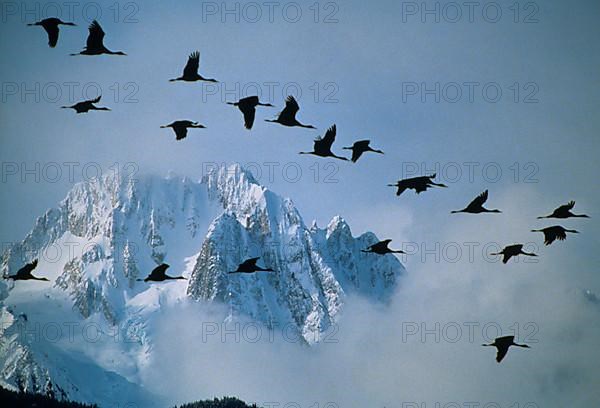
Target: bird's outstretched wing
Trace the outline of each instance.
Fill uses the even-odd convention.
[[[508,346],[501,345],[503,346],[497,346],[497,353],[496,360],[499,364],[502,360],[506,355],[508,351]]]
[[[37,259],[29,263],[28,263],[19,269],[14,276],[14,277],[18,278],[27,276],[37,267],[38,261]]]
[[[284,118],[289,119],[294,119],[296,114],[299,110],[299,106],[297,102],[294,97],[290,95],[286,99],[285,105],[284,109],[280,112],[279,116],[279,120]]]
[[[100,94],[97,98],[88,100],[85,102],[93,103],[97,103],[101,100],[101,96]]]
[[[335,140],[336,134],[336,125],[334,124],[327,130],[323,138],[318,140],[321,146],[330,149]]]
[[[575,205],[575,200],[574,202],[573,200],[568,203],[557,208],[556,212],[568,211],[573,209]]]
[[[185,125],[181,124],[178,124],[173,126],[173,129],[176,135],[176,140],[181,140],[187,137],[187,128]]]
[[[496,360],[499,364],[506,355],[510,346],[514,341],[514,336],[505,336],[503,337],[498,338],[495,340],[496,346],[498,351],[497,352]]]
[[[251,267],[255,267],[257,262],[260,257],[255,257],[257,258],[251,258],[246,260],[240,264],[240,266]]]
[[[478,208],[482,206],[487,201],[488,197],[488,190],[486,190],[474,199],[472,201],[467,207],[468,208]]]
[[[148,278],[153,279],[158,279],[164,277],[166,273],[166,271],[169,267],[169,265],[165,264],[161,264],[152,270],[152,271],[148,277]]]
[[[561,241],[566,239],[567,238],[566,233],[563,229],[559,228],[551,228],[553,227],[543,230],[544,235],[545,245],[549,245],[555,241],[556,239],[561,240]]]
[[[256,106],[259,102],[259,97],[255,95],[253,96],[251,96],[243,98],[239,100],[239,104],[242,105]]]
[[[100,25],[96,20],[92,20],[94,21],[88,26],[89,33],[86,44],[86,49],[97,49],[103,47],[103,39],[105,34]]]
[[[245,126],[246,129],[251,129],[253,125],[255,118],[256,109],[252,106],[246,106],[243,111]]]
[[[184,69],[183,75],[184,77],[193,76],[197,74],[198,72],[200,55],[198,51],[194,51],[196,52],[191,53],[189,57],[186,65]]]
[[[508,252],[504,252],[502,261],[505,265],[507,263],[512,256],[512,254]]]
[[[43,27],[47,33],[49,42],[48,43],[49,46],[53,48],[56,46],[58,40],[59,34],[59,29],[57,25],[47,25]]]

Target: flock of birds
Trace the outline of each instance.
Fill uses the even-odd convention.
[[[86,47],[78,53],[70,55],[127,55],[121,51],[114,52],[105,47],[103,41],[105,34],[99,23],[94,20],[89,26]],[[413,189],[417,195],[432,187],[448,187],[443,184],[434,182],[436,174],[404,179],[388,185],[397,188],[396,195],[400,196],[405,190]],[[336,137],[336,125],[334,124],[326,131],[324,136],[314,140],[313,150],[299,153],[348,161],[348,158],[336,155],[331,149]],[[275,119],[265,121],[279,124],[288,127],[297,127],[316,129],[313,125],[304,124],[295,119],[300,107],[293,96],[287,96],[284,108]],[[240,110],[243,115],[245,129],[251,129],[254,124],[257,107],[274,107],[269,103],[261,103],[258,96],[248,96],[236,102],[226,102]],[[189,57],[181,76],[169,80],[192,82],[198,81],[219,82],[215,79],[204,77],[198,73],[200,56],[199,52],[193,52]],[[59,35],[59,25],[76,26],[70,22],[64,22],[57,18],[49,18],[27,25],[43,27],[48,35],[48,45],[55,48]],[[451,211],[452,214],[461,213],[475,214],[488,213],[502,213],[497,209],[488,209],[483,206],[488,201],[488,190],[485,190],[463,209]],[[556,240],[565,240],[568,233],[578,233],[578,231],[557,225],[530,231],[544,233],[544,245],[550,245]],[[510,346],[529,348],[528,345],[514,343],[514,336],[497,337],[494,342],[482,345],[496,347],[497,351],[496,361],[500,362],[505,356]],[[189,120],[177,120],[160,128],[172,128],[178,140],[185,139],[188,129],[205,128],[202,124]],[[575,214],[571,212],[575,205],[574,200],[558,207],[550,215],[537,217],[540,219],[564,219],[576,217],[590,218],[584,214]],[[369,152],[381,154],[385,152],[370,147],[370,140],[358,140],[351,146],[342,148],[352,151],[351,162],[357,162],[364,152]],[[154,268],[143,282],[162,282],[170,280],[187,279],[182,276],[170,276],[165,273],[170,265],[163,263]],[[231,274],[238,273],[249,274],[259,272],[276,272],[272,269],[260,267],[256,264],[260,257],[247,259],[240,263],[235,271],[227,272]],[[499,252],[489,255],[503,255],[502,262],[506,264],[511,258],[519,255],[536,256],[536,254],[523,251],[524,244],[514,244],[505,247]],[[47,281],[49,279],[37,277],[32,274],[38,263],[37,259],[19,269],[16,274],[6,278],[16,280],[32,280]],[[390,238],[371,245],[361,251],[383,256],[389,254],[406,254],[401,250],[389,249]],[[79,102],[71,106],[61,107],[74,109],[78,113],[85,113],[93,110],[106,111],[110,108],[96,106],[100,101],[101,95],[94,99]]]

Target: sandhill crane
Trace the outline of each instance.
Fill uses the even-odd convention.
[[[417,194],[427,190],[430,187],[434,186],[443,187],[447,187],[446,185],[442,184],[435,183],[431,180],[436,177],[435,173],[430,176],[423,176],[411,178],[400,180],[395,184],[388,184],[388,186],[397,187],[396,195],[398,196],[402,194],[406,189],[414,189]]]
[[[61,106],[61,108],[68,109],[74,109],[78,113],[86,113],[91,110],[106,111],[110,111],[110,109],[106,107],[96,107],[94,104],[99,102],[101,98],[101,94],[97,98],[89,100],[79,102],[71,106]]]
[[[380,150],[374,149],[369,146],[371,140],[361,140],[356,142],[350,147],[343,147],[343,149],[351,150],[353,151],[351,161],[356,162],[360,158],[363,153],[368,151],[377,153],[384,154],[384,152]]]
[[[587,215],[583,214],[574,214],[569,210],[572,210],[575,205],[575,201],[572,200],[567,204],[560,206],[554,210],[552,214],[545,216],[536,217],[539,219],[548,218],[557,218],[562,219],[574,217],[591,218]]]
[[[393,250],[388,247],[389,243],[393,240],[390,239],[386,239],[370,246],[365,250],[361,250],[361,252],[374,253],[379,255],[383,255],[393,253],[405,254],[405,252],[401,250]]]
[[[228,102],[226,103],[237,107],[243,113],[245,125],[245,129],[251,129],[253,125],[255,117],[256,106],[260,106],[273,107],[273,105],[269,103],[261,103],[258,96],[251,96],[240,99],[238,102]]]
[[[533,257],[537,257],[537,255],[533,253],[529,253],[522,251],[524,244],[515,244],[513,245],[507,246],[501,251],[497,253],[492,253],[489,255],[503,255],[502,263],[506,264],[511,257],[520,255],[524,255]]]
[[[488,199],[488,190],[486,190],[478,196],[469,203],[465,208],[461,210],[451,211],[451,213],[470,213],[474,214],[483,213],[501,213],[501,211],[497,209],[491,210],[484,208],[483,205]]]
[[[184,139],[187,135],[187,128],[205,128],[205,126],[197,122],[193,122],[189,120],[178,120],[166,125],[159,126],[162,128],[172,128],[176,135],[176,140]]]
[[[64,22],[58,18],[51,17],[53,18],[47,18],[37,22],[26,24],[29,26],[42,26],[47,33],[48,37],[48,44],[52,49],[56,46],[59,36],[59,25],[76,26],[76,24],[69,22]]]
[[[520,344],[514,343],[514,336],[502,336],[504,337],[499,337],[495,339],[493,343],[487,344],[482,344],[482,346],[493,346],[497,348],[496,362],[500,363],[507,353],[510,346],[516,346],[524,348],[532,348],[525,344]]]
[[[323,138],[318,138],[314,140],[314,146],[312,152],[301,152],[298,154],[310,154],[322,157],[331,157],[347,161],[348,159],[344,157],[338,156],[331,152],[331,147],[335,140],[336,134],[336,125],[334,124],[327,130]]]
[[[209,78],[205,78],[198,73],[200,57],[200,54],[197,50],[189,55],[187,63],[184,68],[183,75],[177,78],[170,79],[171,82],[176,81],[182,81],[191,82],[198,81],[215,82],[219,82],[215,79]]]
[[[93,22],[89,25],[88,30],[89,32],[86,43],[86,47],[82,51],[78,53],[70,54],[71,56],[80,55],[99,55],[103,54],[116,55],[127,55],[121,51],[114,52],[108,49],[104,46],[103,41],[105,34],[99,23],[94,19]]]
[[[171,266],[163,262],[162,264],[153,269],[151,272],[143,281],[146,282],[152,281],[153,282],[159,282],[167,280],[174,280],[187,279],[183,276],[173,277],[166,274],[166,270]],[[141,278],[136,280],[141,281]]]
[[[566,239],[567,235],[566,232],[575,233],[579,233],[579,231],[566,229],[561,226],[556,226],[546,227],[546,228],[535,230],[530,230],[533,232],[542,232],[544,235],[544,241],[545,245],[549,245],[557,239],[562,241]]]
[[[274,272],[274,270],[269,268],[262,268],[256,265],[257,262],[260,257],[252,258],[246,260],[241,263],[235,271],[228,272],[229,274],[236,273],[252,273],[262,271],[270,272]]]
[[[266,119],[265,121],[269,122],[278,123],[285,126],[292,127],[296,126],[301,127],[315,129],[315,127],[311,125],[305,125],[297,121],[295,116],[299,110],[299,106],[297,102],[293,96],[287,96],[285,104],[285,108],[281,111],[276,119],[272,120]]]
[[[11,276],[8,276],[7,279],[20,280],[31,280],[46,281],[50,281],[46,278],[42,278],[36,277],[32,275],[32,271],[37,267],[38,261],[37,259],[27,264],[18,270],[16,274]]]

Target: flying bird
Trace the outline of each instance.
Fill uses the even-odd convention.
[[[394,253],[405,254],[405,252],[401,250],[393,250],[388,247],[389,243],[393,240],[389,239],[386,239],[370,246],[365,250],[361,250],[362,252],[371,253],[375,253],[379,255],[383,255],[391,253]]]
[[[566,239],[567,235],[566,232],[575,233],[579,233],[579,231],[566,229],[561,226],[552,226],[537,230],[530,230],[533,232],[542,232],[544,235],[544,241],[545,245],[549,245],[557,239],[562,241]]]
[[[184,81],[191,82],[198,81],[215,82],[219,82],[215,79],[207,78],[202,77],[198,72],[199,66],[200,54],[197,50],[189,55],[187,63],[184,68],[183,75],[177,78],[170,79],[171,82],[176,81]]]
[[[356,142],[350,147],[343,147],[343,149],[352,150],[352,156],[351,161],[356,162],[360,158],[363,153],[368,151],[383,154],[385,153],[381,150],[373,149],[369,146],[371,140],[361,140]]]
[[[18,270],[16,274],[11,276],[8,276],[7,279],[20,280],[31,280],[46,281],[50,281],[46,278],[39,278],[32,275],[32,271],[37,267],[38,261],[37,259],[27,264]]]
[[[310,154],[322,157],[331,157],[347,161],[348,159],[344,157],[338,156],[331,152],[331,147],[335,140],[336,134],[336,125],[334,124],[327,130],[323,138],[318,138],[314,140],[314,146],[312,152],[301,152],[298,154]]]
[[[482,344],[482,346],[493,346],[497,348],[496,362],[500,363],[507,353],[510,346],[516,346],[524,348],[532,348],[525,344],[520,344],[514,343],[514,336],[502,336],[504,337],[499,337],[495,339],[493,343],[487,344]]]
[[[116,55],[127,55],[121,51],[114,52],[108,49],[104,46],[103,41],[105,34],[99,23],[94,19],[88,28],[89,32],[87,39],[86,46],[83,50],[78,53],[70,54],[71,56],[80,55],[99,55],[103,54]]]
[[[260,257],[251,258],[244,261],[239,265],[236,271],[231,271],[227,273],[252,273],[260,271],[274,272],[274,270],[269,268],[262,268],[256,265],[257,261]]]
[[[296,115],[299,110],[299,106],[297,102],[293,96],[287,96],[285,104],[285,108],[281,111],[276,119],[272,120],[266,119],[265,121],[269,122],[278,123],[285,126],[292,127],[296,126],[301,127],[307,128],[316,129],[313,125],[305,125],[301,123],[296,120]]]
[[[99,102],[101,98],[101,95],[96,98],[89,100],[79,102],[71,106],[61,106],[61,108],[68,109],[66,108],[74,109],[78,113],[86,113],[91,110],[110,111],[110,109],[106,107],[96,107],[94,104]]]
[[[28,24],[26,25],[31,26],[42,26],[47,33],[48,37],[48,45],[53,49],[56,45],[58,40],[59,34],[59,25],[76,26],[76,24],[69,22],[64,22],[57,18],[51,17],[53,18],[47,18],[37,22]]]
[[[388,186],[397,187],[396,195],[398,196],[402,194],[406,189],[414,189],[417,194],[422,192],[433,186],[443,187],[447,187],[446,185],[442,184],[435,183],[431,180],[436,177],[435,173],[430,176],[423,176],[411,178],[400,180],[395,184],[388,184]]]
[[[474,214],[483,213],[501,213],[501,211],[497,209],[490,210],[483,207],[483,204],[487,201],[488,197],[488,190],[486,190],[478,196],[469,203],[465,208],[461,210],[451,211],[451,213],[470,213]]]
[[[238,102],[228,102],[226,103],[237,107],[242,112],[244,117],[244,121],[246,129],[251,129],[253,125],[255,117],[256,106],[264,106],[273,107],[273,105],[269,103],[264,104],[260,102],[258,96],[251,96],[240,99]]]
[[[153,269],[151,272],[143,281],[146,282],[150,281],[155,282],[159,282],[167,280],[172,280],[187,279],[182,276],[174,277],[166,275],[166,270],[171,266],[163,262],[162,264]],[[141,281],[141,278],[136,280]]]
[[[537,257],[537,255],[533,253],[528,253],[523,251],[523,244],[515,244],[513,245],[507,246],[501,251],[497,253],[492,253],[489,255],[503,255],[502,263],[506,264],[511,257],[520,255],[524,255],[533,257]]]
[[[575,201],[570,201],[569,203],[558,207],[550,215],[537,217],[538,219],[549,218],[557,218],[562,219],[574,217],[591,218],[587,215],[583,214],[574,214],[569,210],[572,210],[575,205]]]
[[[176,140],[184,139],[187,135],[187,128],[205,128],[205,126],[197,122],[193,122],[189,120],[178,120],[180,121],[175,121],[170,124],[159,126],[162,128],[172,128],[176,135]]]

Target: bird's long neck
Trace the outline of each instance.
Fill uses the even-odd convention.
[[[537,219],[544,219],[552,217],[549,215],[547,216],[538,216]]]
[[[453,214],[465,212],[464,208],[463,210],[455,210],[451,211],[451,214]]]
[[[501,213],[501,211],[497,209],[488,210],[488,209],[483,208],[482,210],[483,212],[492,213]]]
[[[521,250],[521,252],[519,252],[523,255],[530,256],[538,256],[534,253],[529,253]]]
[[[384,154],[384,152],[380,150],[369,148],[368,150],[372,152],[383,154]]]
[[[316,153],[314,152],[299,152],[299,154],[311,154],[312,155]]]
[[[529,348],[531,347],[525,344],[521,344],[515,343],[514,342],[510,345],[524,348]]]
[[[297,126],[305,128],[315,129],[316,128],[312,125],[306,125],[299,122],[297,122]]]
[[[587,215],[583,214],[573,214],[574,217],[587,218],[591,218]]]
[[[93,107],[89,109],[96,110],[109,111],[110,109],[106,107]]]
[[[273,105],[269,103],[259,103],[261,102],[257,103],[258,106],[273,107]]]

